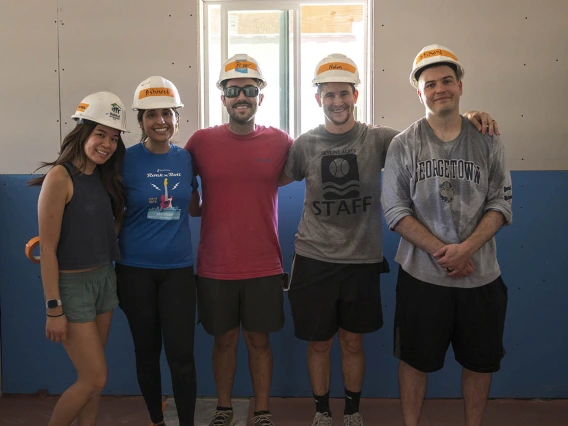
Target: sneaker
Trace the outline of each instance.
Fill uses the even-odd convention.
[[[343,426],[363,426],[362,416],[358,412],[350,415],[344,415],[344,419]]]
[[[270,418],[272,415],[269,413],[264,413],[266,414],[261,414],[257,415],[252,418],[252,421],[255,426],[274,426],[274,424]]]
[[[212,414],[212,419],[208,426],[232,426],[235,424],[235,420],[233,418],[233,410],[215,410]]]
[[[313,421],[312,426],[331,426],[332,424],[332,417],[326,412],[322,413],[317,411]]]

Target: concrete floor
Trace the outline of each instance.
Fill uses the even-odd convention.
[[[488,404],[485,417],[484,426],[568,426],[568,400],[491,400]],[[0,398],[0,425],[21,425],[46,426],[52,409],[58,397],[41,395],[32,396],[12,395],[5,395]],[[142,397],[118,397],[106,396],[102,398],[98,425],[103,426],[151,426]],[[314,412],[314,404],[311,398],[271,398],[271,408],[276,426],[311,425]],[[459,400],[446,400],[430,399],[425,401],[420,426],[456,426],[463,425],[463,403]],[[361,403],[361,412],[366,426],[403,426],[399,401],[395,399],[363,399]],[[252,418],[254,399],[234,399],[233,404],[238,426],[251,425],[248,419]],[[198,400],[196,414],[196,426],[208,426],[211,412],[216,408],[216,399],[203,398]],[[165,409],[165,419],[168,426],[178,426],[173,398],[167,398]],[[342,425],[343,399],[331,399],[334,426]]]

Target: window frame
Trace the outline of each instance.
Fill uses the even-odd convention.
[[[361,118],[364,122],[371,122],[374,115],[374,97],[373,92],[374,72],[373,53],[374,29],[373,23],[374,11],[374,0],[291,0],[287,1],[277,0],[200,0],[200,10],[201,20],[199,44],[202,62],[200,66],[201,75],[199,92],[200,98],[199,122],[202,127],[209,127],[209,103],[213,100],[209,99],[209,87],[217,81],[210,81],[208,65],[209,61],[209,49],[207,36],[209,18],[208,11],[209,6],[218,5],[221,11],[220,22],[220,34],[221,58],[228,58],[228,10],[251,11],[294,11],[294,35],[292,44],[287,43],[286,46],[293,48],[293,64],[301,64],[301,6],[308,5],[346,5],[358,3],[363,3],[364,42],[366,49],[363,64],[356,64],[365,70],[365,80],[361,82],[358,88],[364,88],[359,94],[358,104],[364,104],[364,113]],[[294,105],[289,102],[290,94],[284,101],[284,106],[288,108],[281,108],[280,124],[283,122],[282,114],[289,115],[283,119],[289,124],[292,118],[294,125],[293,129],[286,129],[294,138],[300,135],[302,117],[301,94],[303,90],[311,90],[312,86],[301,81],[301,74],[300,67],[295,66],[293,72],[293,97],[296,101]],[[227,122],[228,116],[223,108],[223,122]],[[280,37],[281,42],[287,41],[286,34]],[[281,66],[280,73],[286,72]]]

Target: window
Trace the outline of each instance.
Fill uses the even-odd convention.
[[[220,100],[221,93],[216,85],[222,63],[229,57],[238,53],[245,53],[257,59],[268,85],[263,91],[265,98],[257,113],[256,122],[280,128],[295,136],[323,123],[323,115],[314,98],[315,90],[311,83],[314,70],[318,62],[330,53],[344,53],[357,63],[361,80],[359,98],[355,112],[357,120],[368,122],[372,112],[369,104],[370,30],[369,18],[372,2],[365,0],[336,2],[332,0],[303,3],[299,1],[243,1],[203,0],[202,67],[203,98],[202,103],[202,125],[206,127],[228,122],[227,114]]]

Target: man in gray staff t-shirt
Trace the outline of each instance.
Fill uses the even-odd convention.
[[[317,65],[313,82],[317,89],[316,99],[325,114],[325,123],[301,135],[292,145],[280,182],[281,186],[297,179],[306,181],[304,207],[296,238],[289,296],[296,337],[308,341],[308,369],[317,410],[313,422],[315,426],[331,426],[331,411],[329,405],[330,372],[331,368],[330,354],[334,335],[338,334],[342,355],[342,368],[345,390],[344,424],[359,426],[363,424],[359,409],[359,404],[365,367],[363,334],[378,330],[383,324],[380,291],[380,274],[389,268],[383,257],[380,194],[380,177],[389,144],[398,131],[387,127],[371,128],[354,120],[354,109],[358,94],[359,74],[354,62],[343,54],[333,54],[326,57]]]
[[[399,384],[405,426],[417,426],[426,389],[427,373],[442,369],[448,345],[452,343],[456,359],[463,367],[462,385],[467,425],[480,426],[491,382],[491,373],[498,371],[504,352],[502,341],[507,300],[507,292],[496,257],[495,233],[503,226],[512,222],[512,191],[510,174],[505,165],[504,147],[499,137],[481,134],[458,113],[464,70],[457,58],[447,47],[430,44],[416,56],[411,75],[411,82],[426,110],[426,117],[416,122],[395,138],[389,148],[385,166],[382,202],[387,226],[402,236],[395,260],[400,264],[397,287],[395,321],[395,354],[399,359]]]

